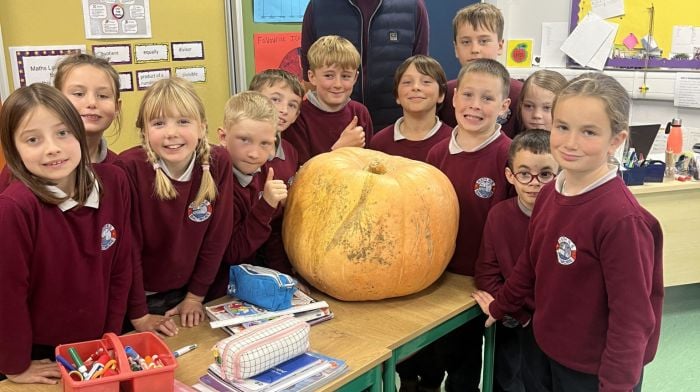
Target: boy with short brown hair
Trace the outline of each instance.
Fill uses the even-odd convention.
[[[481,58],[497,60],[498,56],[502,53],[504,42],[503,38],[504,22],[502,12],[494,5],[483,3],[477,3],[460,9],[453,19],[453,23],[455,54],[461,65],[464,66],[473,61]],[[510,103],[508,111],[499,116],[498,123],[502,125],[501,130],[510,138],[514,137],[519,128],[516,124],[515,114],[522,85],[521,80],[509,79],[509,93]],[[457,125],[454,109],[452,103],[458,79],[448,81],[445,103],[438,114],[442,121],[453,127]]]

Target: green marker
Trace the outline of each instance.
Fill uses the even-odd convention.
[[[68,352],[70,356],[73,360],[77,368],[77,370],[85,376],[88,372],[88,370],[74,347],[68,347]]]

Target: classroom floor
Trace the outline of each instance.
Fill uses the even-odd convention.
[[[643,392],[690,392],[700,391],[700,283],[666,288],[659,347],[655,359],[645,367],[643,386]]]

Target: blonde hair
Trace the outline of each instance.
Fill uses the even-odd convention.
[[[522,105],[527,94],[533,84],[551,92],[556,96],[564,87],[568,83],[565,77],[559,73],[551,70],[543,69],[535,72],[527,78],[522,87],[518,101],[516,116],[518,123],[522,125]]]
[[[495,5],[484,3],[476,3],[459,10],[453,19],[453,28],[454,42],[457,42],[457,32],[460,26],[469,23],[474,30],[480,28],[497,34],[499,40],[503,40],[504,23],[504,19],[500,10]]]
[[[72,71],[76,68],[83,65],[89,65],[101,70],[108,76],[112,85],[115,107],[119,108],[120,92],[120,85],[119,74],[107,60],[87,53],[79,53],[65,57],[57,65],[53,83],[56,88],[62,91],[65,83],[65,80]],[[115,132],[119,135],[121,128],[121,111],[117,110],[114,121],[115,125]]]
[[[613,136],[628,129],[628,122],[631,102],[629,94],[616,79],[601,72],[588,72],[580,75],[569,82],[556,96],[553,106],[553,111],[559,101],[570,97],[579,96],[590,97],[600,99],[603,103],[610,122],[611,131]]]
[[[80,206],[84,205],[95,186],[101,183],[94,172],[89,158],[85,130],[81,117],[70,101],[57,89],[42,83],[35,83],[29,86],[19,88],[9,96],[0,112],[0,140],[7,165],[13,177],[24,183],[40,200],[46,203],[57,205],[70,198],[74,199]],[[67,195],[62,198],[55,196],[45,185],[56,185],[52,181],[37,176],[29,171],[24,164],[14,141],[14,137],[18,129],[29,116],[40,106],[54,113],[66,126],[66,130],[76,138],[80,145],[81,155],[80,161],[75,170],[75,190],[73,195]],[[99,186],[101,196],[103,187]]]
[[[509,97],[510,87],[510,76],[508,70],[498,61],[491,59],[485,59],[481,58],[470,62],[462,67],[458,75],[458,89],[461,84],[464,77],[470,73],[480,73],[493,76],[500,80],[502,85],[502,95],[501,99],[505,99]]]
[[[177,192],[169,178],[161,168],[159,162],[159,158],[152,149],[147,139],[145,129],[148,122],[155,118],[171,115],[177,115],[196,118],[202,125],[206,125],[206,117],[203,103],[190,82],[177,77],[161,79],[148,88],[141,102],[135,126],[138,128],[142,146],[146,152],[148,159],[156,172],[154,187],[154,193],[160,200],[171,200],[177,198]],[[215,201],[217,193],[217,187],[210,171],[210,146],[204,134],[199,140],[195,152],[203,171],[200,187],[194,201],[195,206],[200,205],[204,200]]]
[[[351,42],[345,38],[335,35],[327,35],[319,38],[312,44],[308,51],[307,56],[309,63],[309,69],[314,70],[326,66],[336,65],[344,70],[349,69],[358,70],[361,62],[360,53]]]
[[[224,112],[224,128],[229,129],[239,122],[247,119],[257,121],[261,121],[270,123],[276,126],[278,119],[278,113],[270,99],[261,93],[253,90],[249,90],[237,94],[229,98],[225,105]]]

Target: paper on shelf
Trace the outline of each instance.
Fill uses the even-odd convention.
[[[577,26],[562,45],[561,50],[579,64],[583,66],[588,66],[597,69],[602,70],[612,50],[614,38],[616,34],[618,26],[617,24],[604,21],[598,15],[589,13]]]

